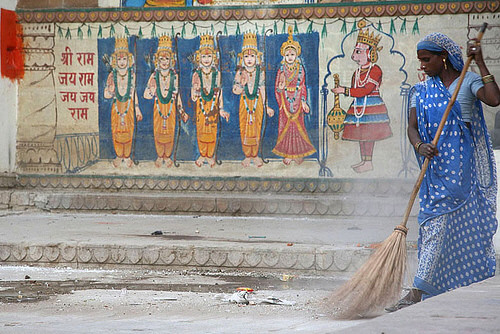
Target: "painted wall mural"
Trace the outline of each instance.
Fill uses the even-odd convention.
[[[356,16],[338,15],[343,8],[349,13],[354,7],[310,7],[309,18],[292,16],[297,7],[263,8],[264,15],[254,19],[243,18],[243,10],[152,10],[18,13],[23,27],[26,58],[25,76],[20,85],[20,98],[17,155],[19,173],[50,173],[104,175],[169,175],[193,177],[215,176],[224,177],[236,176],[266,178],[277,177],[407,177],[416,173],[417,165],[406,137],[407,96],[411,85],[423,79],[416,57],[415,46],[419,39],[439,26],[440,30],[464,45],[468,35],[485,21],[491,24],[484,41],[492,72],[500,72],[495,41],[500,35],[498,1],[484,2],[484,13],[476,16],[477,4],[470,2],[459,3],[457,9],[450,3],[441,14],[437,3],[428,13],[422,5],[419,10],[403,5],[388,6],[377,12],[378,6],[359,7]],[[492,128],[496,111],[491,110],[487,117]],[[385,16],[387,10],[394,10],[393,15]],[[474,4],[468,13],[466,4]]]

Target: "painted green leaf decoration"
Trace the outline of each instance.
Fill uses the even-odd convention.
[[[310,24],[309,24],[307,29],[306,32],[307,33],[309,34],[312,33],[313,27],[313,23],[314,22],[310,21]]]
[[[357,27],[357,22],[355,18],[353,25],[351,29],[351,33],[352,32],[356,31]]]
[[[413,26],[412,30],[412,34],[420,34],[419,30],[418,19],[419,18],[417,18]]]
[[[381,21],[379,20],[378,26],[377,29],[378,31],[383,32],[383,29]]]
[[[140,27],[138,34],[139,39],[141,39],[143,36],[142,27]]]
[[[228,36],[226,35],[228,35],[227,22],[227,20],[224,24],[224,28],[223,31],[224,35]]]
[[[83,32],[81,28],[81,25],[79,28],[78,26],[77,35],[79,39],[83,39]]]
[[[240,31],[240,27],[239,22],[237,23],[236,36],[239,36],[241,32]]]
[[[92,31],[90,26],[88,26],[87,35],[88,38],[91,38],[92,34]]]
[[[277,22],[275,21],[274,20],[274,24],[273,31],[276,36],[278,30],[277,26]]]
[[[192,23],[193,27],[191,34],[196,36],[197,34],[197,28],[195,23],[194,22]]]
[[[343,20],[343,24],[341,28],[341,33],[342,33],[346,34],[347,32],[347,25],[345,19]]]
[[[155,22],[153,22],[153,26],[151,31],[151,35],[153,38],[156,37],[156,26]]]
[[[406,34],[406,18],[404,18],[403,22],[400,29],[400,32]]]
[[[67,39],[71,39],[71,33],[69,28],[68,26],[67,31],[65,37]]]
[[[298,25],[297,26],[297,21],[295,21],[294,24],[294,34],[299,34]]]
[[[98,38],[102,38],[102,27],[103,26],[99,25],[98,36]]]
[[[394,21],[395,20],[391,19],[390,32],[391,36],[392,35],[396,34],[396,31]]]
[[[111,25],[109,36],[110,37],[114,37],[115,33],[115,30],[114,25]]]
[[[58,35],[61,39],[63,36],[63,34],[62,29],[59,25],[58,30]]]
[[[327,27],[326,20],[324,20],[324,22],[321,35],[322,39],[325,39],[327,36]],[[345,20],[344,23],[345,25]]]
[[[125,35],[128,37],[130,36],[130,33],[126,25],[124,28]]]

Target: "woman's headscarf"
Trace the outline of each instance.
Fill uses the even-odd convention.
[[[417,45],[417,50],[426,50],[435,52],[439,52],[446,51],[451,64],[455,70],[461,72],[464,66],[464,63],[461,50],[458,44],[457,44],[447,36],[441,33],[431,33],[423,38]]]

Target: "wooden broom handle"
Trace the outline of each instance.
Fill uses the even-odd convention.
[[[436,135],[432,142],[433,146],[437,146],[439,139],[451,109],[455,102],[461,86],[463,82],[465,75],[472,60],[473,56],[469,56],[466,61],[459,77],[459,81],[443,115],[437,130]],[[401,225],[406,227],[407,222],[413,206],[415,200],[418,194],[419,190],[427,169],[429,165],[430,160],[426,157],[422,165],[421,170],[416,183],[413,188]],[[488,24],[484,22],[478,34],[477,39],[479,41],[481,41]]]

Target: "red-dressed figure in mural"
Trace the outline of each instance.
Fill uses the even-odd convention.
[[[104,91],[104,98],[109,99],[113,99],[111,110],[111,128],[112,136],[116,157],[113,161],[113,166],[118,168],[123,161],[130,168],[133,164],[131,154],[135,125],[134,114],[134,110],[137,121],[141,121],[143,117],[139,108],[135,84],[134,57],[129,51],[127,38],[116,38],[115,43],[115,50],[111,58],[111,64],[112,70],[107,79]]]
[[[265,105],[264,107],[265,95],[265,71],[261,68],[262,54],[257,48],[257,36],[253,33],[246,33],[243,38],[242,52],[238,55],[239,61],[239,65],[235,76],[232,90],[234,94],[240,95],[239,112],[239,122],[242,148],[245,158],[242,162],[243,167],[248,167],[252,163],[259,168],[263,165],[263,160],[258,155],[260,145],[262,124],[263,120]],[[266,106],[266,113],[271,117],[274,115],[274,110]]]
[[[284,158],[283,163],[288,166],[294,160],[297,164],[301,164],[304,158],[316,152],[316,151],[309,138],[304,121],[304,114],[310,113],[310,108],[307,102],[306,75],[305,70],[300,60],[301,46],[297,41],[293,40],[292,27],[288,27],[288,40],[282,44],[280,51],[283,58],[279,69],[277,73],[275,85],[275,94],[279,109],[278,136],[276,144],[272,152]]]
[[[155,67],[155,71],[149,78],[144,94],[144,98],[149,99],[154,99],[153,116],[153,130],[157,159],[154,165],[159,168],[163,163],[167,167],[171,167],[173,163],[171,156],[174,147],[176,123],[178,114],[185,123],[189,118],[188,114],[183,111],[182,102],[178,94],[179,80],[178,75],[174,69],[175,63],[175,54],[172,45],[172,40],[170,36],[164,35],[159,38],[158,48],[154,58]]]
[[[383,48],[377,46],[382,36],[374,36],[368,29],[364,30],[361,28],[357,38],[357,42],[351,57],[352,60],[358,64],[358,67],[352,76],[351,87],[339,87],[331,90],[336,94],[343,94],[354,98],[345,118],[342,139],[359,142],[360,148],[361,162],[351,166],[355,172],[360,173],[366,172],[373,169],[372,159],[375,142],[392,136],[387,109],[380,95],[379,89],[382,82],[382,71],[380,67],[374,63],[378,60],[378,52]]]
[[[192,76],[191,98],[195,105],[196,124],[198,148],[200,155],[194,163],[200,168],[205,161],[212,168],[215,164],[215,152],[217,141],[218,117],[222,117],[228,122],[230,114],[223,110],[223,99],[221,85],[221,75],[216,65],[218,62],[217,54],[215,50],[213,35],[206,34],[201,36],[199,49],[196,51],[195,58],[197,66]]]

